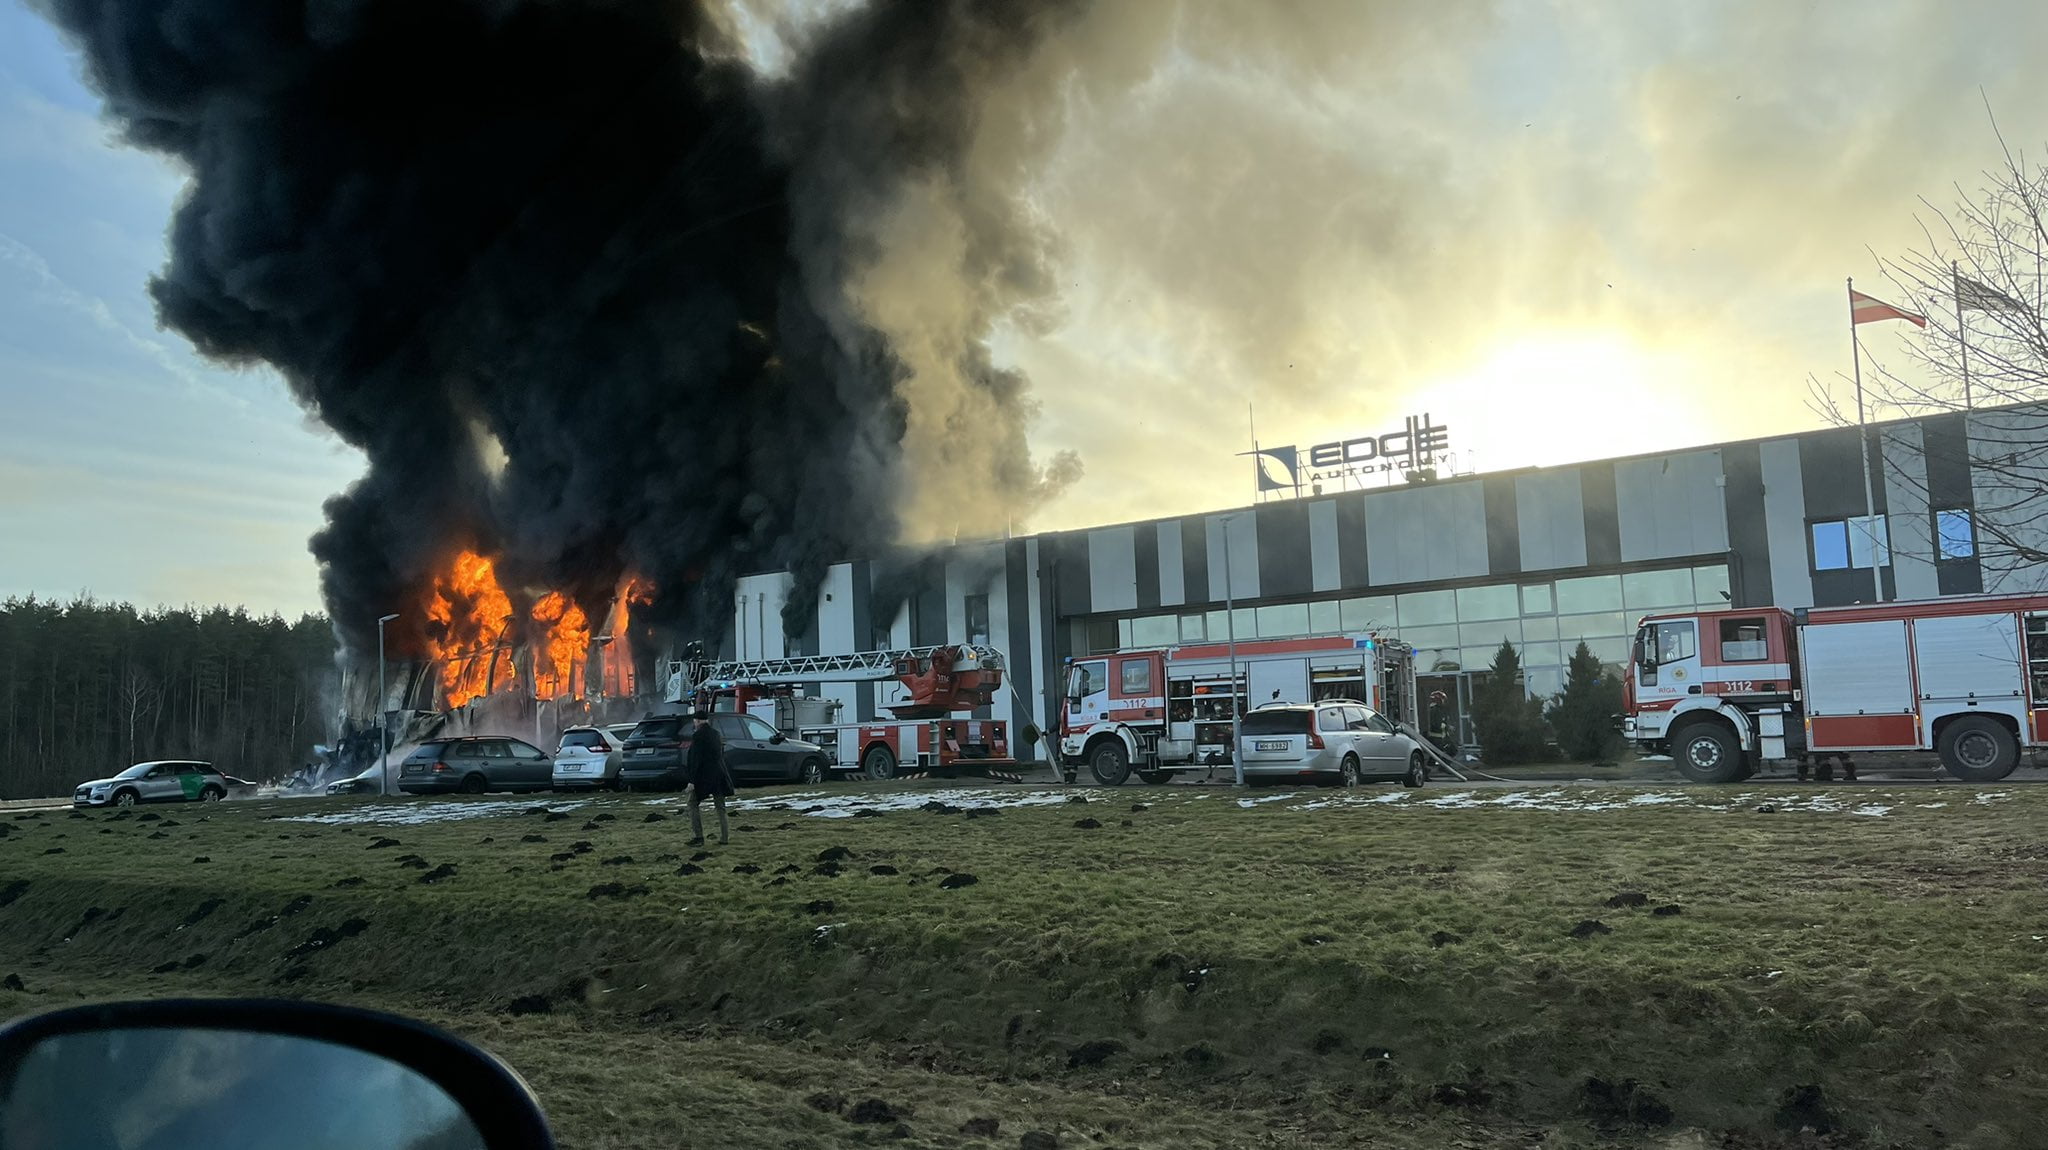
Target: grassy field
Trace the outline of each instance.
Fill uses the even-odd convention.
[[[676,806],[634,799],[279,802],[0,818],[0,967],[2,1016],[91,997],[232,993],[299,995],[390,1008],[440,1022],[497,1050],[530,1079],[570,1147],[1016,1146],[1037,1131],[1065,1146],[2021,1146],[2036,1144],[2048,1083],[2040,1056],[2048,942],[2048,789],[1928,787],[1613,790],[1532,786],[1522,791],[1229,792],[1168,788],[1023,789],[941,793],[943,812],[908,787],[751,794],[731,844],[697,857]],[[873,817],[819,817],[819,794],[881,804]],[[405,825],[424,812],[468,817]]]

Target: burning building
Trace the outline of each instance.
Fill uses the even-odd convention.
[[[327,525],[311,540],[357,716],[389,708],[466,713],[633,695],[658,647],[722,631],[738,576],[763,569],[793,573],[786,628],[810,617],[828,564],[848,554],[883,554],[911,538],[997,532],[1075,475],[1070,459],[1036,467],[1022,439],[1031,404],[1022,378],[992,362],[987,337],[997,322],[1051,294],[1050,239],[1021,201],[1016,162],[975,147],[992,120],[1033,114],[1004,87],[1077,5],[1008,0],[822,7],[799,29],[717,0],[369,0],[281,7],[266,0],[42,0],[40,6],[73,40],[110,119],[130,143],[170,157],[189,173],[152,291],[161,321],[218,362],[274,367],[308,412],[366,458],[364,476],[326,504]],[[379,640],[388,640],[393,686],[376,699]],[[748,44],[780,36],[773,68],[754,66]]]

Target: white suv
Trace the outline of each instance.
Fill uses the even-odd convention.
[[[1347,787],[1368,781],[1396,781],[1417,788],[1428,779],[1427,759],[1417,740],[1362,703],[1348,700],[1327,700],[1313,704],[1280,703],[1263,705],[1241,717],[1239,752],[1247,780],[1308,779],[1334,778]]]
[[[636,724],[626,723],[602,727],[586,726],[571,727],[564,730],[555,757],[551,783],[554,790],[566,790],[582,788],[623,789],[620,782],[621,748]]]

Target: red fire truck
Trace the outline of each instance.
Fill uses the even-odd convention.
[[[1751,608],[1646,617],[1638,630],[1625,684],[1624,734],[1645,752],[1670,754],[1680,772],[1693,781],[1719,783],[1745,779],[1766,761],[1792,760],[1803,778],[1810,764],[1829,778],[1833,758],[1854,778],[1853,753],[1935,751],[1951,776],[1976,783],[2003,779],[2017,766],[2022,751],[2048,743],[2048,595],[1979,595],[1920,601],[1805,609]]]
[[[686,661],[673,664],[669,701],[742,712],[764,719],[788,736],[819,744],[830,755],[832,772],[860,772],[872,779],[923,777],[928,774],[970,773],[1011,781],[1019,780],[1004,721],[955,717],[955,713],[990,705],[1003,682],[1004,657],[992,647],[947,645],[911,649],[712,663]],[[891,716],[848,723],[838,721],[843,702],[801,693],[805,687],[829,683],[892,681],[900,685],[903,698],[882,706]]]
[[[1068,763],[1085,762],[1098,783],[1120,786],[1134,770],[1145,783],[1164,783],[1176,772],[1230,764],[1232,715],[1271,701],[1309,702],[1338,698],[1363,702],[1397,724],[1413,724],[1417,716],[1413,648],[1371,633],[1336,637],[1248,641],[1236,644],[1237,675],[1233,683],[1229,647],[1217,642],[1068,659],[1059,734],[1061,755]]]

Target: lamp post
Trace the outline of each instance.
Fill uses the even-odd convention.
[[[380,795],[388,795],[389,789],[388,770],[389,738],[387,708],[388,702],[385,674],[385,629],[387,624],[401,616],[394,613],[381,616],[377,622],[379,646],[379,670],[378,717],[380,736],[380,752],[379,769]]]
[[[1225,561],[1226,617],[1227,644],[1230,669],[1230,701],[1232,710],[1230,751],[1234,772],[1235,786],[1244,787],[1245,781],[1241,743],[1241,705],[1238,690],[1238,666],[1235,649],[1234,616],[1234,588],[1231,569],[1230,524],[1243,513],[1220,516],[1218,522],[1223,528],[1223,556]]]

